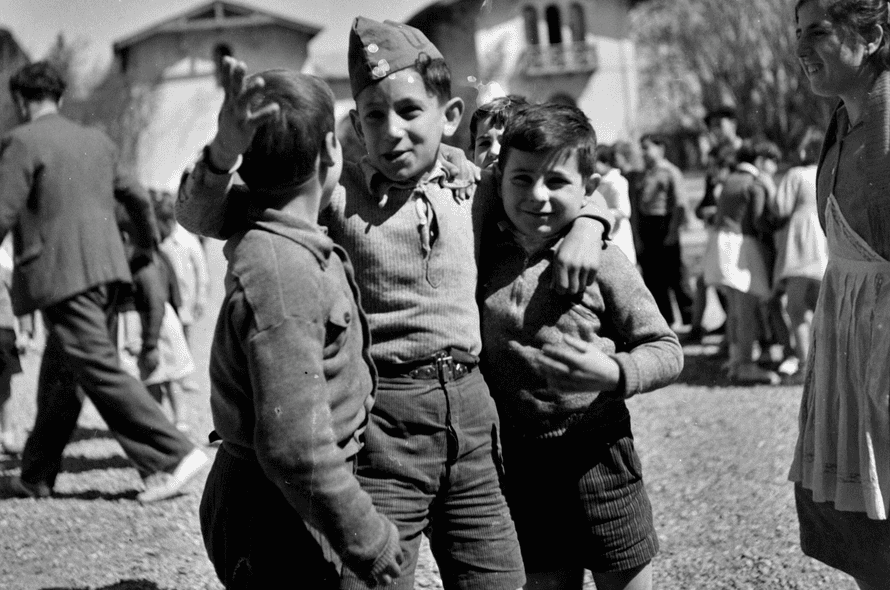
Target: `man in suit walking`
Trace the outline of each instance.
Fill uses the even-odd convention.
[[[0,140],[0,240],[12,230],[15,256],[11,298],[16,316],[41,310],[48,331],[37,387],[37,416],[23,452],[21,475],[7,482],[13,495],[39,498],[51,495],[63,452],[75,427],[82,404],[77,387],[91,400],[143,478],[146,488],[137,498],[144,503],[175,496],[209,459],[170,423],[142,384],[121,368],[112,330],[116,323],[115,291],[132,279],[115,218],[115,200],[125,206],[138,227],[136,243],[150,257],[155,230],[149,195],[119,172],[115,145],[104,133],[75,124],[58,113],[65,84],[60,74],[44,61],[22,67],[8,82],[22,124]]]

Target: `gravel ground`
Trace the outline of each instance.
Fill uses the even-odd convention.
[[[655,587],[661,589],[852,589],[856,586],[845,576],[801,555],[797,542],[798,532],[791,485],[785,480],[795,439],[800,387],[732,387],[718,379],[720,362],[714,355],[719,339],[711,336],[706,345],[686,347],[686,369],[677,385],[630,400],[634,429],[662,548],[654,563]],[[55,498],[41,501],[0,498],[0,590],[194,590],[221,588],[204,551],[196,515],[203,481],[193,481],[185,495],[157,505],[141,506],[134,500],[142,483],[94,411],[88,405],[73,443],[67,448]],[[38,359],[33,355],[25,358],[25,373],[15,378],[13,406],[22,426],[32,421],[34,380]],[[184,397],[185,416],[196,438],[203,439],[210,426],[207,395]],[[196,328],[196,362],[205,368],[214,319],[208,317]],[[418,571],[417,588],[441,588],[438,574],[426,547]],[[0,455],[0,478],[19,472],[17,459]],[[216,243],[210,245],[211,271],[223,268]],[[199,383],[207,390],[206,375]]]

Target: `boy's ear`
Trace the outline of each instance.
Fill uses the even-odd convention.
[[[594,191],[596,190],[600,183],[601,179],[601,174],[595,173],[590,176],[585,184],[585,197],[589,197],[593,195]]]
[[[337,163],[338,141],[335,132],[327,132],[325,138],[324,147],[320,154],[320,165],[327,167],[331,167]]]
[[[444,105],[444,115],[445,123],[443,133],[444,137],[451,137],[456,132],[461,121],[464,108],[464,101],[459,97],[453,97]]]
[[[356,134],[360,140],[364,145],[364,138],[360,120],[357,110],[351,109],[349,113],[351,123]]]

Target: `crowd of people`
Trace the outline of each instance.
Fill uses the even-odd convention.
[[[684,367],[680,340],[702,337],[703,300],[713,288],[726,312],[727,374],[739,383],[778,383],[778,374],[757,356],[781,348],[780,370],[803,385],[799,437],[791,469],[803,552],[853,576],[863,590],[890,588],[890,336],[890,298],[883,279],[890,278],[890,105],[890,9],[884,0],[797,0],[797,53],[815,94],[840,99],[825,135],[805,137],[794,165],[775,182],[782,156],[773,142],[739,138],[732,110],[716,110],[707,116],[712,141],[703,201],[692,208],[663,136],[647,133],[637,143],[600,144],[587,116],[574,106],[489,95],[471,116],[471,158],[444,143],[457,129],[467,105],[453,94],[445,58],[421,31],[406,25],[357,17],[350,32],[348,56],[357,162],[345,159],[330,88],[316,77],[282,69],[247,76],[247,64],[225,57],[220,78],[225,92],[216,134],[181,183],[178,195],[145,191],[123,174],[110,139],[59,115],[64,80],[44,61],[24,67],[9,82],[22,123],[0,142],[0,237],[12,234],[12,255],[0,256],[0,422],[5,450],[15,450],[2,408],[19,365],[16,319],[39,311],[47,334],[37,389],[37,416],[21,454],[21,473],[4,483],[7,494],[38,499],[50,496],[84,396],[90,399],[146,483],[137,499],[151,503],[177,495],[211,460],[183,431],[177,395],[190,389],[189,327],[206,311],[207,273],[196,234],[226,240],[227,274],[210,355],[212,442],[218,443],[197,516],[208,556],[226,588],[272,588],[293,580],[297,554],[301,587],[411,589],[422,536],[428,536],[445,588],[579,590],[588,569],[598,589],[651,589],[658,541],[625,400],[672,383]],[[680,232],[697,214],[709,232],[700,277],[692,281],[683,265]]]

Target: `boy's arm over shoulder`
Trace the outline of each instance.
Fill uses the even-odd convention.
[[[335,436],[330,405],[331,396],[324,372],[325,323],[316,282],[310,274],[290,284],[306,292],[304,298],[318,313],[307,310],[299,315],[286,315],[264,325],[265,319],[257,325],[246,345],[256,419],[254,441],[257,457],[265,473],[281,490],[292,506],[323,533],[348,567],[365,579],[371,579],[400,560],[397,529],[376,511],[368,494],[360,488],[349,463]]]
[[[603,325],[610,325],[615,336],[617,351],[613,358],[618,362],[622,375],[618,395],[625,398],[666,386],[678,378],[683,366],[683,353],[677,337],[662,316],[653,297],[636,269],[619,248],[611,245],[603,252],[603,261],[597,281],[605,306]]]

